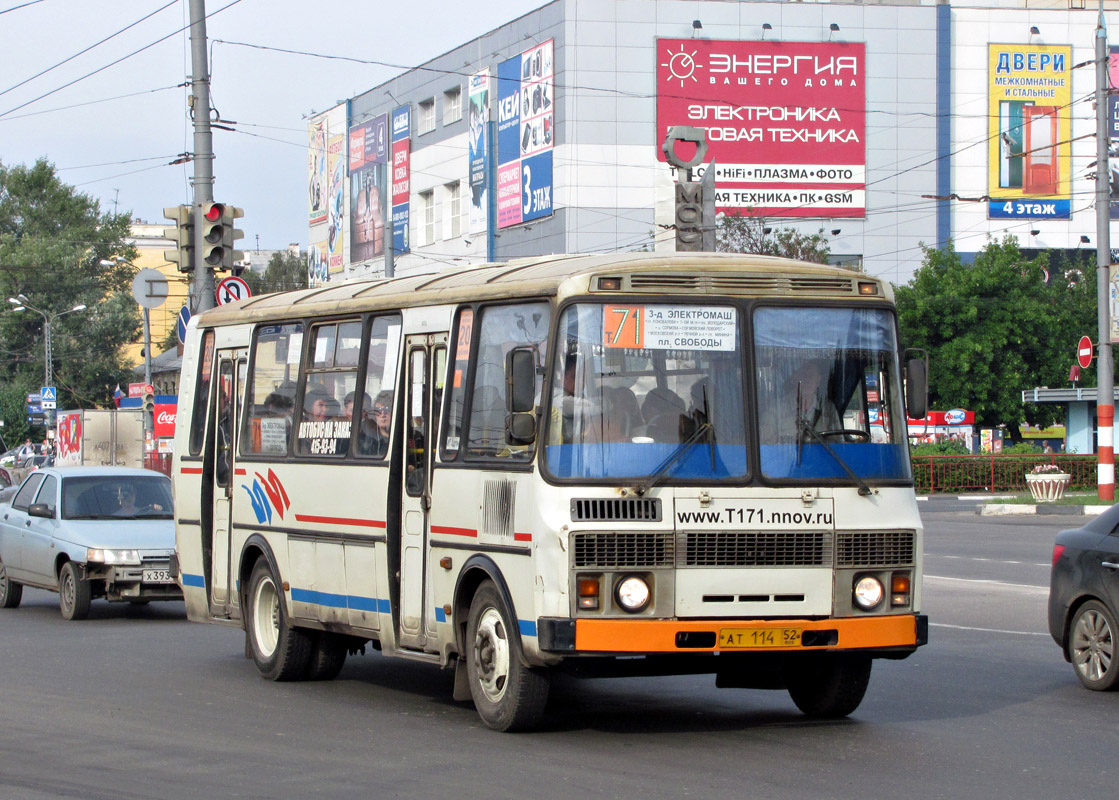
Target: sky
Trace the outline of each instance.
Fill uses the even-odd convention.
[[[221,119],[232,121],[235,131],[213,130],[215,200],[243,208],[241,249],[282,249],[293,243],[307,246],[307,117],[355,96],[415,66],[545,4],[548,0],[487,0],[482,4],[451,0],[205,0],[212,104]],[[0,0],[0,161],[9,167],[45,158],[54,164],[61,180],[99,201],[103,210],[130,211],[135,219],[163,224],[163,208],[191,202],[194,164],[168,165],[193,148],[193,130],[187,111],[190,57],[188,0]],[[394,66],[375,65],[283,52],[278,49],[378,61]]]

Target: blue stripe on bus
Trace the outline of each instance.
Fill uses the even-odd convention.
[[[522,636],[526,636],[537,637],[537,626],[535,621],[529,620],[518,620],[519,630]]]
[[[436,622],[442,623],[446,623],[446,614],[442,607],[437,607],[435,610],[435,614]]]
[[[204,576],[184,573],[182,575],[182,585],[187,586],[201,588],[205,588]]]
[[[356,610],[381,613],[390,613],[390,605],[387,599],[326,593],[305,589],[291,588],[292,601],[335,608],[346,608]]]

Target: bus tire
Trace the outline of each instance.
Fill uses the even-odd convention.
[[[523,661],[519,638],[516,634],[511,614],[492,581],[486,581],[480,585],[472,600],[468,617],[466,657],[470,691],[478,714],[488,727],[500,731],[519,731],[534,728],[543,716],[549,689],[549,680],[546,671],[528,668]]]
[[[11,580],[8,576],[3,562],[0,562],[0,608],[4,608],[9,609],[18,607],[21,601],[23,586]]]
[[[868,687],[871,670],[871,659],[867,655],[851,653],[812,653],[791,658],[785,668],[785,683],[791,697],[799,709],[810,717],[831,719],[842,718],[852,713],[860,704]]]
[[[347,650],[345,639],[337,634],[324,631],[315,634],[309,659],[307,680],[332,680],[339,674],[345,662],[347,655]]]
[[[310,636],[304,631],[289,625],[279,582],[265,558],[259,558],[253,568],[248,586],[246,626],[252,657],[263,677],[276,681],[300,680],[307,676],[310,667],[312,644]]]

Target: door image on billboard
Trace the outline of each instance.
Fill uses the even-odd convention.
[[[1059,175],[1057,154],[1058,126],[1057,107],[1032,105],[1023,108],[1025,136],[1025,150],[1023,172],[1023,192],[1029,195],[1052,195],[1058,193]]]
[[[1000,131],[999,187],[1019,189],[1023,187],[1023,155],[1025,148],[1023,126],[1023,108],[1028,104],[1020,101],[1001,101],[999,105]]]

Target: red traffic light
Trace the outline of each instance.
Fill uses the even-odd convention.
[[[204,216],[207,221],[216,222],[220,220],[224,212],[224,206],[219,203],[211,203],[204,209]]]

